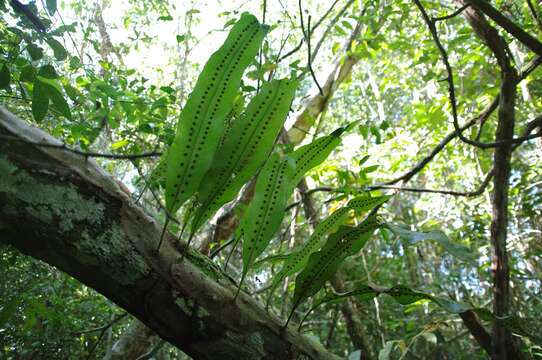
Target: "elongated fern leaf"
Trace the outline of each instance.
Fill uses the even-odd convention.
[[[330,233],[346,220],[349,214],[352,210],[363,211],[367,211],[387,201],[391,196],[377,196],[376,197],[362,196],[352,199],[348,204],[348,206],[340,208],[321,222],[317,226],[310,238],[301,249],[290,254],[285,261],[283,266],[279,272],[274,278],[269,297],[270,298],[276,288],[285,277],[296,273],[302,269],[306,265],[311,254],[315,252],[321,244],[323,238]]]
[[[348,126],[337,129],[329,135],[321,137],[306,145],[302,146],[294,151],[290,156],[295,160],[296,168],[294,175],[290,182],[291,189],[295,188],[301,179],[305,176],[306,172],[320,164],[324,161],[335,148],[336,146],[340,144],[342,134],[343,134],[350,129],[352,125],[348,125]]]
[[[336,211],[324,220],[320,222],[311,236],[302,248],[288,255],[281,269],[274,277],[268,300],[268,302],[277,286],[280,284],[285,277],[298,272],[305,266],[311,254],[316,251],[321,244],[321,240],[330,232],[340,224],[342,224],[349,214],[352,208],[344,207]]]
[[[287,157],[282,160],[278,153],[274,153],[270,157],[261,171],[256,182],[255,195],[239,225],[243,233],[243,269],[242,278],[239,285],[240,288],[249,269],[257,258],[265,249],[273,236],[279,228],[284,216],[284,209],[290,194],[285,191],[288,184],[288,179],[290,179],[295,169],[293,160]]]
[[[309,297],[315,294],[324,286],[325,282],[331,278],[345,258],[358,252],[370,238],[374,231],[382,225],[381,221],[375,216],[370,216],[356,227],[345,226],[341,226],[338,231],[330,235],[326,243],[321,250],[311,255],[306,266],[296,279],[292,311],[288,320],[289,321],[295,310],[301,303]]]
[[[167,161],[166,190],[166,208],[173,215],[183,203],[195,193],[210,165],[220,141],[223,132],[225,119],[232,109],[237,91],[244,71],[256,54],[267,31],[267,26],[261,25],[253,15],[244,13],[238,22],[234,25],[225,42],[211,57],[200,74],[196,84],[181,113],[176,135],[169,151]]]
[[[198,200],[200,204],[194,215],[191,230],[192,234],[222,206],[236,197],[244,184],[251,178],[267,159],[286,118],[297,87],[297,81],[284,79],[264,83],[260,92],[250,102],[245,112],[231,124],[231,128],[222,145],[217,152],[211,167],[205,176],[206,181],[202,182],[198,194]]]

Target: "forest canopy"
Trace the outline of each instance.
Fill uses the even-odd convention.
[[[532,0],[376,1],[368,0],[154,1],[0,0],[0,358],[13,359],[449,359],[542,359],[542,283],[542,6]]]

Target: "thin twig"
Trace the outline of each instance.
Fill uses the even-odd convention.
[[[45,148],[51,148],[65,151],[80,155],[86,158],[103,158],[121,160],[132,160],[136,159],[154,157],[158,157],[163,154],[160,152],[151,152],[135,154],[116,154],[108,153],[88,152],[68,147],[66,144],[39,143],[31,141],[18,137],[6,135],[0,135],[0,139],[3,140],[15,142],[20,142],[29,145]]]
[[[98,345],[105,334],[106,331],[114,324],[128,315],[128,313],[124,313],[111,321],[110,323],[102,327],[100,334],[90,350],[87,357],[87,360],[91,359]]]
[[[293,49],[289,51],[281,57],[278,58],[277,63],[279,63],[294,54],[301,49],[303,44],[305,40],[303,37],[300,41]],[[319,21],[316,22],[312,30],[314,32],[318,27],[332,11],[335,6],[338,2],[337,0],[330,6],[330,7],[326,13],[321,17]],[[354,3],[354,0],[349,0],[349,1],[339,12],[339,14],[343,14],[347,9],[348,7]],[[312,33],[308,35],[312,37]]]
[[[258,70],[261,72],[262,67],[263,47],[263,42],[260,46],[259,51],[259,66]],[[266,19],[267,1],[268,0],[263,0],[263,9],[262,20],[262,24],[265,24]],[[260,75],[262,74],[258,74],[257,84],[257,88],[256,93],[258,94],[260,90],[260,81],[261,83]]]
[[[231,244],[235,241],[235,237],[232,237],[232,238],[223,244],[221,245],[209,255],[209,258],[212,259],[217,256],[220,252]]]
[[[121,320],[129,314],[126,312],[124,313],[119,315],[112,320],[112,321],[105,325],[99,327],[86,330],[84,330],[72,333],[72,335],[80,335],[99,331],[106,330],[110,327],[115,323]]]
[[[466,4],[464,5],[452,13],[444,16],[438,17],[433,17],[432,20],[434,22],[443,21],[451,19],[462,13],[464,10],[470,6],[470,4]]]
[[[323,98],[324,94],[322,88],[319,83],[317,79],[312,65],[311,46],[310,37],[307,37],[308,57],[308,64],[311,75],[314,81],[318,88],[320,94]],[[308,17],[308,21],[307,28],[308,26],[308,31],[310,34],[311,26],[311,16]]]

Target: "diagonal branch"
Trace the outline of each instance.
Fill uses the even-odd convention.
[[[542,56],[542,43],[537,39],[525,31],[495,8],[486,0],[469,0],[467,1],[473,5],[494,21],[507,32],[539,56]]]
[[[191,250],[181,262],[183,246],[175,243],[174,236],[168,233],[159,254],[155,252],[161,229],[160,225],[133,202],[130,194],[92,160],[82,162],[80,156],[61,149],[30,146],[20,142],[1,142],[0,147],[0,222],[0,241],[12,245],[24,253],[42,260],[62,270],[103,294],[155,331],[161,337],[193,357],[200,359],[214,359],[219,352],[222,359],[257,358],[282,359],[287,360],[301,356],[316,359],[339,359],[320,346],[290,329],[285,329],[281,320],[267,313],[251,296],[242,293],[234,303],[235,285],[211,261]],[[59,142],[40,130],[28,126],[21,120],[0,107],[0,133],[23,138],[31,143],[44,142],[55,144]]]

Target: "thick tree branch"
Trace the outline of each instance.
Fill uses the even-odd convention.
[[[339,359],[296,332],[283,328],[283,321],[269,314],[248,295],[242,294],[234,303],[235,285],[211,261],[192,250],[181,260],[182,245],[175,245],[173,236],[169,233],[159,253],[154,252],[162,230],[160,225],[133,202],[129,193],[92,161],[63,149],[29,146],[20,142],[1,142],[0,150],[0,241],[11,244],[23,252],[59,268],[106,296],[154,330],[161,337],[196,359],[262,359],[291,359],[303,356],[315,359]],[[21,137],[30,142],[61,143],[0,108],[0,132],[4,135]]]
[[[542,56],[542,43],[537,39],[529,34],[516,24],[505,16],[491,5],[487,0],[469,0],[467,1],[477,8],[494,21],[507,32],[539,56]]]
[[[494,360],[519,359],[523,358],[503,321],[510,313],[509,264],[507,251],[508,201],[509,180],[511,169],[511,157],[514,147],[511,141],[514,135],[516,94],[517,90],[518,74],[513,66],[506,42],[487,21],[478,9],[494,15],[492,6],[488,3],[477,1],[469,1],[479,8],[470,7],[463,14],[476,33],[493,53],[497,60],[501,71],[501,84],[497,128],[494,141],[503,143],[494,149],[494,174],[492,204],[492,219],[490,229],[490,235],[492,255],[493,290],[493,312],[497,320],[493,322],[491,355]]]

